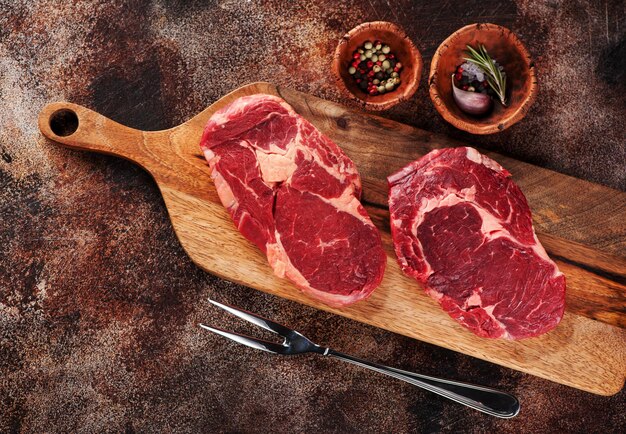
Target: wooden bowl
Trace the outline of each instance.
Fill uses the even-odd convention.
[[[420,53],[401,28],[392,23],[377,21],[361,24],[350,31],[340,40],[335,52],[333,62],[333,71],[336,77],[338,87],[348,96],[368,110],[384,110],[410,98],[418,88],[423,64]],[[379,40],[390,46],[392,52],[403,66],[400,72],[401,84],[391,92],[380,95],[371,96],[361,90],[348,71],[354,51],[368,40],[372,41]]]
[[[458,128],[474,134],[490,134],[502,131],[522,119],[534,101],[537,89],[534,64],[528,52],[521,42],[509,29],[493,24],[471,24],[458,30],[448,37],[438,48],[432,60],[430,72],[429,85],[430,96],[436,108],[446,121]],[[478,44],[483,44],[491,57],[504,67],[507,77],[506,89],[507,107],[502,106],[498,101],[494,101],[494,109],[489,113],[481,117],[472,116],[461,111],[453,99],[451,77],[458,65],[464,62],[465,53],[467,44],[477,49]]]

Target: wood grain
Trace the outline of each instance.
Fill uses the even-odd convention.
[[[512,172],[516,181],[525,193],[535,214],[535,224],[540,238],[551,256],[556,260],[568,279],[567,309],[561,324],[553,331],[537,338],[514,342],[479,338],[460,326],[438,307],[437,303],[422,292],[415,281],[402,274],[395,259],[388,227],[386,176],[412,160],[437,147],[460,145],[449,139],[381,118],[352,112],[336,104],[265,83],[253,83],[227,95],[187,122],[170,130],[147,132],[127,128],[83,107],[68,103],[56,103],[46,106],[40,114],[39,127],[44,135],[69,147],[117,155],[135,162],[151,173],[160,188],[176,233],[184,249],[198,266],[221,277],[267,292],[499,364],[597,394],[612,395],[623,387],[626,368],[626,331],[618,326],[624,326],[626,262],[622,256],[626,245],[626,194],[494,154],[489,154]],[[365,205],[381,232],[388,259],[388,268],[382,283],[369,300],[344,309],[333,309],[307,297],[287,281],[274,276],[264,256],[235,229],[225,209],[221,206],[198,146],[204,125],[213,112],[239,97],[257,93],[281,95],[300,113],[339,144],[356,163],[363,177]],[[57,136],[50,128],[50,119],[59,109],[70,109],[78,115],[78,130],[66,137]]]

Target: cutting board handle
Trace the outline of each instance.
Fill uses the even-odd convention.
[[[137,163],[148,169],[150,158],[145,145],[148,141],[146,137],[152,133],[129,128],[83,106],[67,102],[57,102],[46,105],[40,112],[38,122],[40,130],[44,136],[71,148],[93,151],[121,157]]]

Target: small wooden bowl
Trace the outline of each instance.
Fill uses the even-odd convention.
[[[493,24],[471,24],[456,31],[440,44],[432,60],[430,72],[429,85],[430,96],[436,108],[446,121],[458,128],[474,134],[490,134],[502,131],[522,119],[534,101],[537,89],[537,83],[534,64],[528,52],[521,42],[509,29]],[[464,62],[465,53],[467,44],[477,49],[478,44],[484,45],[490,56],[503,66],[507,76],[506,90],[507,106],[502,106],[498,101],[494,101],[494,108],[490,113],[482,117],[476,117],[462,112],[453,99],[451,77],[458,65]]]
[[[377,21],[364,23],[354,28],[341,39],[335,51],[333,62],[333,71],[336,77],[337,83],[342,92],[360,104],[366,109],[373,110],[384,110],[410,98],[418,88],[423,64],[420,53],[401,28],[392,23]],[[401,84],[391,92],[375,96],[371,96],[361,90],[347,70],[352,62],[353,52],[367,40],[373,41],[379,40],[390,46],[392,52],[403,66],[400,72]]]

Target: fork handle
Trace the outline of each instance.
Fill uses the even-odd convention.
[[[427,376],[414,373],[371,362],[327,348],[323,354],[337,358],[345,361],[404,381],[482,412],[501,418],[511,418],[517,415],[520,409],[520,404],[515,396],[491,388]]]

